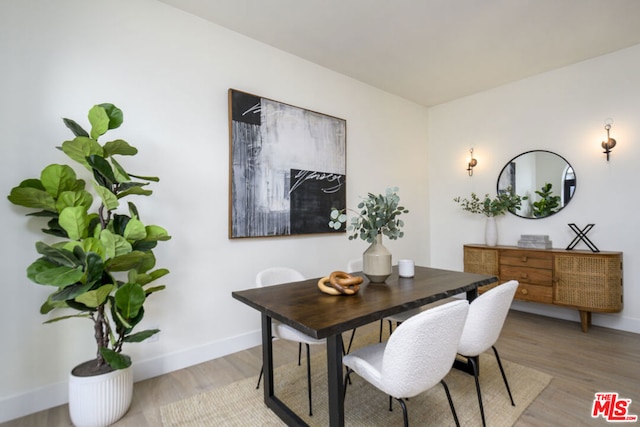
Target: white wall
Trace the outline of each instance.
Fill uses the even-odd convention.
[[[231,298],[231,291],[253,287],[255,272],[272,265],[289,265],[312,277],[345,268],[346,260],[359,256],[366,248],[365,242],[349,242],[345,236],[326,236],[228,240],[228,128],[227,89],[234,88],[347,120],[348,204],[355,207],[361,195],[398,185],[402,201],[411,211],[406,219],[406,238],[387,244],[396,259],[410,257],[425,265],[429,260],[428,200],[429,190],[426,163],[427,109],[249,39],[152,0],[56,0],[0,1],[0,119],[1,127],[0,186],[6,194],[23,179],[37,176],[46,164],[67,161],[55,147],[71,136],[60,119],[66,116],[86,125],[86,113],[93,104],[111,101],[124,111],[125,123],[111,136],[125,139],[139,149],[139,156],[124,163],[127,170],[161,177],[152,197],[135,200],[145,221],[167,227],[174,239],[157,247],[158,264],[172,270],[165,282],[169,289],[152,297],[144,325],[163,329],[157,342],[130,345],[126,351],[133,356],[137,381],[258,344],[259,314]],[[73,366],[95,356],[89,321],[73,320],[45,326],[38,309],[50,291],[32,283],[25,277],[25,269],[36,257],[34,242],[43,238],[38,220],[23,217],[24,211],[6,202],[0,204],[4,246],[0,260],[4,303],[0,315],[0,422],[66,402],[66,375]]]
[[[516,245],[520,234],[548,234],[557,248],[566,248],[575,235],[567,225],[574,222],[581,228],[590,223],[596,224],[588,236],[600,250],[624,252],[624,310],[617,314],[593,314],[593,324],[640,333],[640,251],[637,219],[640,203],[637,194],[637,166],[640,161],[640,45],[634,47],[441,105],[429,110],[429,144],[430,220],[432,265],[444,268],[460,269],[463,265],[462,252],[463,243],[484,243],[484,217],[463,212],[452,200],[456,196],[468,197],[471,192],[495,194],[497,176],[504,165],[517,154],[534,149],[551,150],[566,158],[573,166],[577,179],[577,189],[574,197],[566,208],[549,218],[536,220],[519,218],[509,214],[498,219],[499,244]],[[578,321],[578,311],[532,303],[516,302],[515,308]],[[608,164],[599,143],[606,138],[604,123],[608,117],[614,120],[611,135],[618,142]],[[465,169],[471,144],[478,162],[472,178],[467,175]],[[588,249],[583,242],[576,249]]]

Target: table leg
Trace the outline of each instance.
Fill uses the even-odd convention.
[[[344,427],[344,402],[343,395],[344,393],[342,376],[343,372],[342,358],[343,352],[343,346],[341,334],[337,334],[327,338],[327,359],[328,381],[329,422],[332,427]]]
[[[274,387],[273,358],[272,322],[270,317],[262,312],[262,341],[263,359],[264,381],[264,402],[271,410],[289,426],[306,426],[307,424],[287,406],[275,396]]]
[[[265,401],[274,395],[273,372],[273,351],[272,328],[271,318],[265,314],[262,314],[262,342],[263,360],[264,382],[264,395]]]
[[[469,291],[466,292],[466,297],[470,304],[475,298],[479,297],[478,296],[478,290],[476,286],[473,290]]]

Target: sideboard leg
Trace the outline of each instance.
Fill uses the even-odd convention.
[[[582,331],[586,333],[591,325],[591,312],[587,311],[579,310],[580,315],[581,325]]]

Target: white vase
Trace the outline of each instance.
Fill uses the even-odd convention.
[[[378,283],[384,282],[392,273],[392,255],[382,243],[382,235],[378,234],[375,240],[363,254],[363,273],[371,282]]]
[[[488,246],[496,246],[498,241],[498,233],[496,221],[495,217],[487,217],[485,228],[485,244]]]
[[[72,423],[77,427],[103,427],[113,424],[123,416],[128,410],[132,400],[133,390],[133,377],[132,366],[127,368],[116,370],[103,374],[85,377],[79,377],[70,372],[69,381],[69,411]]]

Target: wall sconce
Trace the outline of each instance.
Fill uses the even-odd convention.
[[[473,156],[473,148],[472,148],[469,150],[470,154],[470,159],[468,163],[467,171],[469,176],[472,176],[473,174],[473,169],[477,164],[477,158],[476,160]],[[615,145],[615,140],[614,143]]]
[[[605,128],[607,132],[607,141],[603,141],[601,144],[602,147],[606,156],[607,161],[609,161],[612,148],[616,146],[616,140],[612,138],[610,138],[610,132],[611,126],[613,122],[611,119],[608,119],[605,123],[604,129]]]

